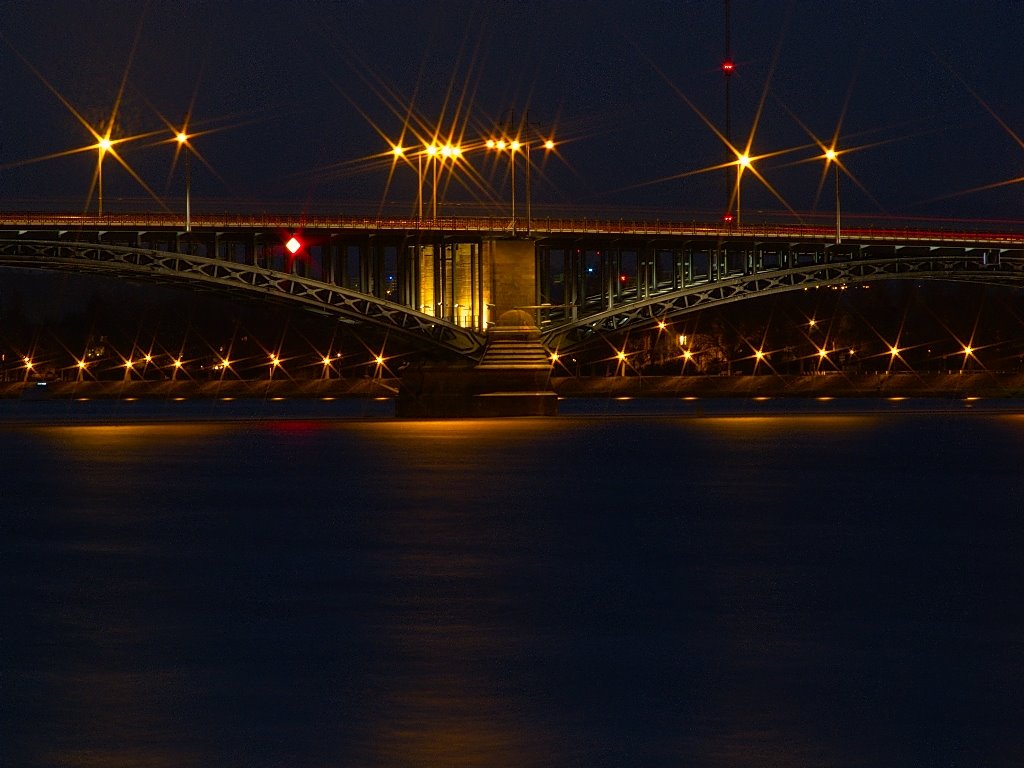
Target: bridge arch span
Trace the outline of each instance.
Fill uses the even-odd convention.
[[[484,338],[482,334],[419,312],[408,307],[293,273],[278,271],[254,265],[189,254],[101,243],[11,239],[0,241],[0,267],[95,274],[139,282],[202,288],[222,293],[233,298],[260,298],[354,324],[365,323],[406,337],[421,345],[433,346],[462,357],[476,359],[482,351]]]
[[[884,257],[864,259],[843,259],[786,268],[755,270],[714,280],[709,279],[620,304],[573,319],[543,323],[542,337],[546,345],[562,354],[580,350],[600,336],[634,330],[644,330],[658,323],[684,314],[745,300],[811,288],[846,285],[893,280],[922,280],[971,283],[1007,287],[1024,287],[1024,252],[1014,251],[1012,256],[993,258],[990,252],[950,251],[946,249],[937,249],[910,255],[902,254],[894,250]]]

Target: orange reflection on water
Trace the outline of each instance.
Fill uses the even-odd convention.
[[[192,440],[199,441],[218,429],[218,425],[190,423],[186,424],[139,424],[85,425],[42,427],[38,430],[59,443],[63,449],[79,455],[74,457],[96,461],[106,459],[121,461],[134,454],[159,451],[170,441]]]

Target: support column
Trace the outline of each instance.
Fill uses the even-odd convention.
[[[504,239],[494,239],[484,240],[484,283],[490,286],[490,302],[494,307],[491,322],[496,322],[504,312],[517,308],[532,307],[536,302],[537,291],[536,268],[536,248],[533,240]]]

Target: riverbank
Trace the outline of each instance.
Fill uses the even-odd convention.
[[[682,376],[552,377],[551,388],[562,398],[666,397],[733,398],[775,397],[808,398],[906,397],[911,398],[1024,398],[1024,374],[960,373],[919,373],[902,372],[887,374],[843,374],[780,376]],[[397,395],[400,382],[396,379],[366,379],[175,381],[126,381],[0,382],[0,398],[15,399],[204,399],[256,399],[391,398]]]
[[[848,374],[836,372],[821,375],[687,376],[562,378],[553,380],[554,389],[563,398],[645,397],[753,398],[760,397],[819,398],[824,397],[847,398],[895,397],[916,398],[1024,398],[1024,374],[962,373],[911,373]]]
[[[173,381],[92,381],[6,382],[0,383],[0,398],[23,399],[174,399],[178,398],[197,399],[348,398],[362,398],[394,397],[397,393],[396,379],[355,379],[279,380],[234,380],[212,381],[179,380]]]

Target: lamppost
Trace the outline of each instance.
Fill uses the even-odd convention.
[[[530,152],[531,142],[528,140],[525,145],[526,155],[526,228],[527,236],[530,236],[532,225],[532,202],[531,185],[532,165],[530,157]],[[554,149],[555,143],[550,138],[545,140],[543,146],[548,151]],[[528,128],[530,123],[527,123]]]
[[[495,139],[491,138],[485,142],[485,146],[489,149],[501,152],[508,150],[509,154],[511,185],[511,211],[512,237],[517,237],[516,208],[515,173],[515,153],[520,150],[521,144],[517,139],[507,140],[503,138]]]
[[[736,163],[738,167],[736,185],[736,213],[735,222],[737,227],[741,227],[741,186],[743,171],[751,166],[751,159],[748,154],[744,153],[737,156]]]
[[[841,244],[840,207],[840,169],[838,159],[838,154],[834,148],[827,148],[824,154],[825,162],[834,164],[835,190],[835,241],[836,245]]]
[[[112,143],[108,135],[100,138],[96,146],[98,151],[97,179],[98,187],[98,216],[103,217],[103,160],[105,153],[111,149]]]
[[[425,146],[424,151],[429,161],[433,161],[432,208],[432,218],[436,221],[438,213],[437,204],[438,164],[449,158],[453,163],[462,155],[462,147],[448,143],[441,145],[432,143]],[[422,208],[422,170],[420,166],[420,195]]]
[[[190,194],[191,186],[191,149],[188,143],[189,137],[187,133],[183,131],[179,131],[175,136],[180,148],[185,152],[185,203],[186,225],[186,232],[190,234],[191,228]]]
[[[422,223],[423,213],[423,182],[422,159],[424,152],[422,151],[416,154],[417,160],[417,216],[418,222]],[[392,153],[397,160],[405,158],[406,149],[398,144],[392,146]]]

